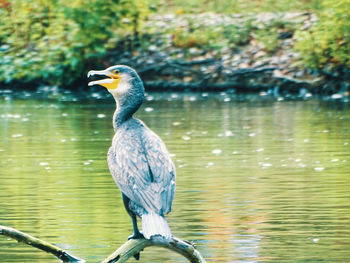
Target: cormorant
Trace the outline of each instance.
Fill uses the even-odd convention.
[[[100,75],[107,76],[108,78],[89,82],[88,86],[95,85],[100,85],[106,88],[113,96],[116,102],[116,110],[113,117],[113,125],[115,133],[112,144],[108,152],[108,162],[109,168],[115,182],[122,192],[122,198],[126,209],[132,220],[133,226],[133,233],[128,239],[135,239],[144,237],[149,240],[152,236],[159,235],[169,239],[172,235],[170,229],[163,215],[170,213],[175,190],[175,168],[165,145],[161,139],[140,120],[133,117],[133,115],[139,108],[143,102],[144,98],[144,87],[142,81],[134,69],[124,65],[116,65],[100,71],[92,70],[88,72],[88,77],[95,75]],[[142,223],[142,234],[138,229],[136,216],[140,216]]]

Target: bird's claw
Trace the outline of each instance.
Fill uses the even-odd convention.
[[[128,237],[128,240],[133,239],[140,239],[144,238],[143,234],[140,232],[136,232],[138,233],[133,233],[132,235]]]

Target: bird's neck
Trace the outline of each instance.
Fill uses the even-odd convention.
[[[116,100],[116,109],[113,116],[113,126],[114,130],[116,130],[124,123],[133,117],[133,114],[138,110],[142,103],[142,101],[139,103],[122,103],[124,102],[117,99]]]

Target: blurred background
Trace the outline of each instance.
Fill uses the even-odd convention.
[[[104,68],[110,65],[127,64],[135,68],[145,80],[146,87],[150,89],[167,89],[168,87],[218,90],[232,88],[247,90],[257,88],[261,90],[276,87],[289,91],[291,86],[298,90],[306,88],[314,93],[345,93],[349,86],[350,18],[349,4],[347,0],[325,0],[319,1],[309,0],[279,1],[272,0],[246,1],[237,0],[219,1],[196,0],[192,1],[175,0],[171,1],[143,0],[93,0],[87,1],[69,0],[15,0],[11,1],[1,0],[0,5],[0,79],[1,87],[19,87],[36,88],[45,85],[77,89],[86,85],[86,71],[95,68]],[[205,78],[206,86],[198,81]],[[247,74],[242,74],[241,69],[245,69]],[[250,83],[253,78],[254,86]]]
[[[87,87],[86,73],[92,69],[102,69],[115,64],[126,64],[135,68],[143,78],[146,89],[145,102],[136,114],[165,141],[177,169],[177,186],[173,209],[167,218],[174,235],[193,242],[208,262],[275,263],[346,262],[350,257],[350,121],[349,99],[350,9],[348,0],[297,1],[271,0],[182,1],[138,0],[0,0],[0,224],[13,227],[55,244],[90,262],[100,262],[125,242],[132,230],[130,219],[123,206],[120,193],[107,168],[106,155],[114,133],[111,122],[115,106],[114,100],[103,87]],[[53,256],[0,235],[0,262],[9,263],[38,262],[58,262]],[[186,262],[185,258],[163,249],[147,248],[141,255],[141,262]]]

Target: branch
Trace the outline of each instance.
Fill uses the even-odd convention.
[[[206,262],[199,252],[195,248],[191,243],[182,240],[175,237],[168,239],[158,236],[150,238],[150,240],[146,239],[131,239],[124,244],[101,263],[122,263],[127,261],[132,256],[140,252],[146,247],[155,246],[164,247],[180,254],[187,258],[192,263],[204,263]],[[42,240],[12,228],[0,225],[0,235],[8,236],[18,241],[32,246],[56,256],[56,257],[64,262],[73,263],[83,263],[86,261],[70,254],[62,249]]]
[[[152,246],[157,246],[166,248],[178,253],[189,259],[191,263],[204,263],[206,262],[199,252],[195,248],[193,245],[186,241],[173,237],[171,239],[167,239],[157,236],[150,239],[132,239],[123,244],[122,246],[108,257],[101,263],[121,263],[125,262],[132,256],[138,253],[147,247]]]
[[[74,256],[65,251],[64,250],[49,243],[40,239],[34,237],[30,235],[17,230],[13,228],[7,227],[0,225],[0,234],[10,237],[18,241],[32,246],[51,254],[55,255],[56,257],[64,262],[81,262],[81,263],[85,262],[85,261]]]

